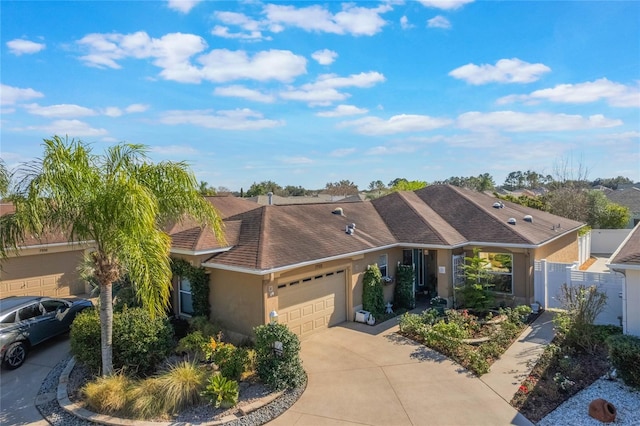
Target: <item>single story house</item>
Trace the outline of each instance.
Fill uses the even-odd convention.
[[[634,229],[611,257],[607,265],[612,270],[622,273],[625,277],[623,284],[622,297],[622,305],[623,313],[622,317],[623,333],[640,337],[640,232],[640,224],[637,224]]]
[[[290,205],[261,205],[242,199],[230,197],[209,197],[224,221],[226,244],[220,244],[210,231],[188,223],[176,224],[168,230],[173,239],[172,256],[185,259],[195,266],[201,265],[209,273],[211,318],[239,336],[250,336],[254,326],[268,323],[270,313],[276,310],[279,320],[302,337],[339,323],[354,320],[355,312],[362,308],[362,277],[369,265],[377,264],[384,275],[392,278],[384,290],[386,301],[392,301],[397,264],[412,265],[415,271],[414,288],[416,294],[438,295],[455,303],[454,285],[463,279],[458,266],[477,248],[490,263],[497,297],[509,305],[533,302],[534,261],[544,259],[557,262],[575,262],[578,258],[578,231],[584,224],[512,203],[499,201],[492,196],[448,185],[434,185],[412,192],[396,192],[372,201],[362,202]],[[190,315],[182,306],[189,306],[190,284],[182,277],[175,277],[173,306],[177,315]]]

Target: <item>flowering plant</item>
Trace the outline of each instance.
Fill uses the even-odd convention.
[[[430,302],[433,305],[437,305],[446,304],[447,302],[447,300],[446,299],[439,296],[436,296],[432,298]]]

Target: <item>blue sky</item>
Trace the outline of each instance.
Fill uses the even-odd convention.
[[[387,183],[398,177],[428,182],[489,172],[500,185],[510,171],[529,170],[552,175],[563,163],[586,167],[589,179],[623,176],[640,182],[640,1],[475,1],[470,0],[354,2],[103,1],[1,1],[1,107],[0,154],[10,167],[40,156],[42,140],[56,134],[89,141],[97,152],[118,141],[147,144],[153,161],[182,160],[189,162],[197,178],[235,191],[264,180],[313,189],[347,178],[364,190],[374,179]]]

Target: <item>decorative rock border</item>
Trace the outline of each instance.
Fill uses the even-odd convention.
[[[53,424],[41,407],[51,403],[55,400],[62,411],[71,415],[80,421],[115,426],[165,426],[176,425],[176,421],[158,422],[127,419],[95,413],[70,400],[68,393],[69,377],[76,363],[75,358],[71,357],[58,377],[58,384],[55,392],[41,392],[36,399],[36,405],[44,417]],[[298,388],[269,395],[240,408],[238,414],[232,414],[214,421],[199,423],[192,423],[204,426],[233,425],[254,425],[265,424],[282,414],[298,400],[306,388],[306,382]],[[180,423],[184,425],[191,425],[191,423]],[[52,418],[57,414],[53,413]]]

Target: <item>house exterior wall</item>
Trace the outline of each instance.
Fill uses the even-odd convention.
[[[77,269],[82,260],[85,246],[73,245],[66,245],[56,246],[50,245],[45,247],[25,249],[3,261],[0,270],[0,293],[2,297],[28,295],[34,295],[54,297],[62,297],[87,293],[84,282],[80,278]]]
[[[351,286],[352,302],[349,306],[350,310],[347,313],[347,319],[353,320],[356,310],[362,309],[363,299],[363,278],[368,266],[377,263],[380,256],[386,254],[387,256],[387,274],[394,278],[394,283],[383,285],[384,297],[384,303],[392,302],[394,295],[396,272],[396,265],[402,260],[402,249],[396,248],[391,248],[368,253],[353,261],[352,266]]]
[[[626,321],[623,322],[624,333],[640,337],[640,311],[638,308],[640,305],[640,270],[633,270],[629,269],[625,271],[625,292],[623,302],[624,304],[623,311],[626,315]]]
[[[569,263],[576,262],[579,258],[578,236],[577,231],[568,234],[538,248],[534,252],[535,261],[545,259],[550,262]]]
[[[265,313],[264,302],[263,280],[261,276],[223,270],[216,270],[210,269],[210,289],[209,300],[211,308],[211,319],[219,324],[226,330],[244,336],[253,336],[253,328],[258,325],[264,324]]]

